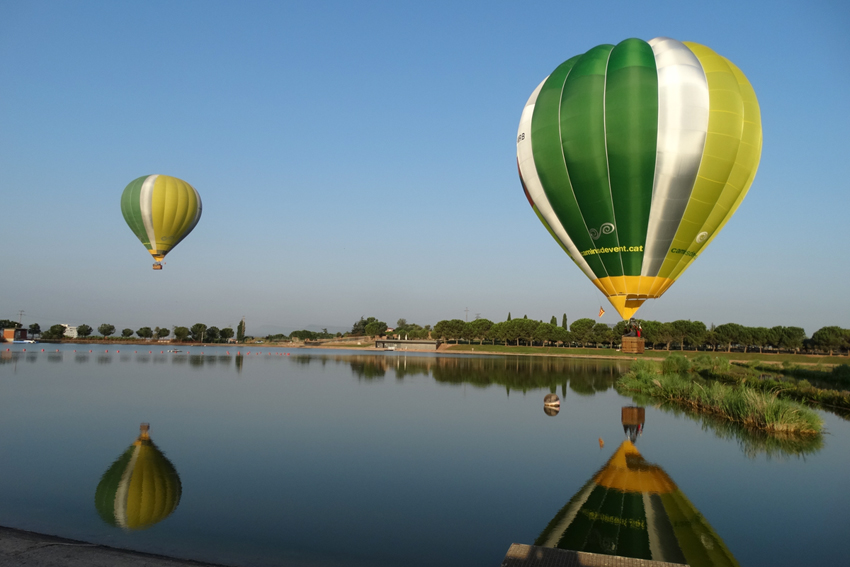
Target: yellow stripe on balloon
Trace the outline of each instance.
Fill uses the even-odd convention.
[[[726,60],[709,48],[692,42],[683,42],[694,54],[704,69],[709,89],[709,120],[705,147],[697,178],[679,228],[670,249],[687,250],[696,253],[704,247],[705,239],[697,241],[720,196],[726,187],[736,163],[744,127],[744,102],[738,80]],[[669,253],[657,275],[675,280],[691,259],[690,255]]]

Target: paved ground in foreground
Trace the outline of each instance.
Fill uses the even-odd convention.
[[[172,567],[222,567],[214,564],[182,560],[93,544],[30,532],[0,527],[0,567]]]
[[[500,567],[682,567],[681,565],[669,563],[630,558],[548,548],[512,543]]]

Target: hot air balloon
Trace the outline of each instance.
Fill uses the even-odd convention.
[[[178,506],[182,492],[181,482],[175,468],[150,439],[148,424],[142,423],[139,438],[123,453],[103,475],[96,489],[95,501],[96,509],[103,520],[111,525],[134,530],[146,529],[168,517]]]
[[[525,194],[541,222],[569,256],[611,302],[624,319],[629,319],[648,298],[659,298],[712,241],[738,207],[753,181],[761,154],[762,138],[760,112],[755,93],[746,77],[733,63],[703,45],[661,37],[650,40],[628,39],[616,45],[599,45],[562,63],[533,91],[522,113],[517,138],[518,170]]]
[[[606,464],[557,514],[536,540],[534,545],[624,557],[685,564],[696,567],[731,567],[739,565],[720,537],[661,467],[647,462],[631,441],[625,440]]]
[[[125,220],[131,229],[154,258],[153,270],[161,270],[163,257],[191,232],[200,219],[202,208],[201,199],[196,189],[184,181],[174,177],[163,175],[147,175],[134,180],[124,189],[121,199],[121,209]]]

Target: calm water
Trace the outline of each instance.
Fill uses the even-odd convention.
[[[510,543],[533,543],[564,507],[612,463],[625,438],[620,408],[634,404],[611,388],[625,365],[612,362],[520,358],[359,353],[262,349],[237,357],[210,346],[179,354],[135,352],[131,346],[107,353],[90,345],[63,345],[58,353],[41,353],[41,344],[0,354],[0,525],[169,555],[241,565],[499,565]],[[780,443],[664,409],[646,406],[644,429],[635,446],[652,470],[665,472],[741,565],[846,564],[846,534],[850,524],[850,423],[824,412],[828,434],[817,444]],[[149,463],[151,479],[179,477],[179,493],[134,505],[160,507],[145,517],[158,521],[144,529],[117,528],[103,519],[132,524],[133,488],[127,489],[127,468],[141,422],[150,422],[150,438],[161,453],[142,453],[134,463]],[[543,396],[551,391],[562,397],[561,411],[553,417],[543,413]],[[125,510],[108,509],[122,488],[130,495]]]

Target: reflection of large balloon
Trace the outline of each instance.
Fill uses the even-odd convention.
[[[147,424],[142,424],[140,436],[113,464],[102,477],[96,489],[95,503],[98,513],[104,521],[112,525],[130,529],[145,529],[163,520],[175,510],[179,503],[182,492],[181,482],[173,465],[150,440]]]
[[[177,178],[164,175],[147,175],[132,181],[125,189],[121,198],[121,211],[127,223],[155,260],[154,269],[161,269],[161,262],[166,254],[188,235],[200,220],[202,205],[199,194],[191,185]]]
[[[607,297],[625,320],[632,316],[646,299],[660,297],[725,225],[746,194],[755,175],[763,143],[759,106],[750,83],[735,65],[703,45],[657,37],[649,42],[630,38],[616,45],[600,45],[559,65],[533,92],[522,113],[517,140],[518,169],[526,195],[539,219],[577,265]]]
[[[674,563],[686,563],[694,567],[722,567],[739,565],[721,539],[671,479],[659,466],[648,463],[630,441],[624,441],[604,467],[563,507],[536,540],[535,545],[540,546]]]

